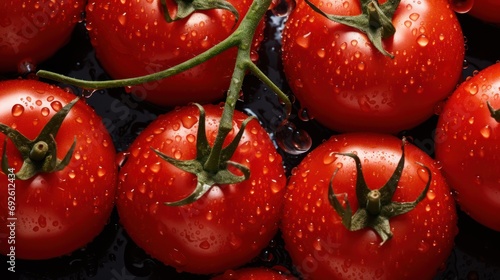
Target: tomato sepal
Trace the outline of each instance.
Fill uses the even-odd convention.
[[[51,118],[43,128],[38,136],[34,140],[30,140],[18,131],[4,124],[0,123],[0,132],[4,134],[13,142],[23,159],[23,164],[17,173],[15,173],[16,178],[22,180],[27,180],[33,177],[39,173],[49,173],[59,171],[65,168],[69,163],[73,154],[76,144],[76,136],[71,147],[65,155],[62,160],[57,158],[57,145],[55,140],[55,136],[72,107],[77,103],[80,97],[77,97],[67,104]],[[7,174],[10,169],[6,150],[7,142],[7,138],[4,142],[1,166],[3,172]]]
[[[167,22],[171,22],[183,19],[187,17],[193,13],[200,10],[219,9],[224,9],[230,11],[235,17],[235,24],[239,19],[239,14],[235,7],[232,4],[225,0],[176,0],[177,6],[177,11],[175,16],[173,17],[170,16],[169,11],[167,7],[166,0],[161,0],[161,5],[164,10],[164,17]]]
[[[323,11],[308,0],[304,1],[316,12],[330,20],[352,27],[366,34],[373,45],[377,50],[386,56],[394,59],[394,55],[385,50],[382,43],[382,39],[392,36],[396,30],[392,22],[392,18],[401,0],[390,0],[380,5],[377,0],[360,0],[361,4],[362,13],[355,16],[343,16],[328,14]]]
[[[496,109],[492,107],[491,103],[488,100],[487,102],[487,106],[491,116],[493,118],[498,122],[500,123],[500,109]]]
[[[242,182],[250,177],[250,172],[249,168],[242,164],[229,160],[235,152],[242,137],[246,126],[255,117],[251,116],[242,122],[240,129],[232,141],[226,147],[218,149],[216,144],[211,148],[206,135],[205,126],[205,110],[201,105],[194,103],[198,108],[200,113],[196,147],[197,149],[197,155],[195,159],[191,160],[181,160],[173,158],[152,147],[151,148],[159,157],[180,169],[189,173],[196,175],[197,180],[197,184],[193,192],[189,195],[181,200],[163,203],[168,206],[181,206],[193,203],[199,199],[215,185],[220,184],[234,184]],[[228,169],[229,165],[240,171],[244,175],[239,175],[235,174]],[[210,158],[218,158],[216,166],[211,166]]]
[[[397,202],[392,200],[403,171],[405,160],[405,153],[404,148],[406,141],[403,137],[402,150],[402,155],[394,172],[387,182],[379,189],[369,189],[362,173],[362,165],[358,156],[354,153],[335,153],[338,155],[351,157],[356,162],[356,194],[359,207],[354,214],[346,195],[343,196],[345,208],[341,203],[337,197],[341,195],[334,193],[333,180],[340,168],[336,168],[329,183],[328,193],[328,197],[330,204],[340,216],[343,224],[349,231],[357,231],[368,227],[373,229],[382,238],[381,246],[393,236],[390,226],[389,218],[407,213],[415,208],[419,202],[425,198],[431,183],[432,173],[428,167],[422,164],[417,162],[426,171],[429,176],[426,185],[421,193],[414,201],[408,202]]]

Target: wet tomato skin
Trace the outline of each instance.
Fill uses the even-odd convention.
[[[367,39],[366,35],[350,27],[336,23],[314,12],[305,2],[300,0],[288,19],[283,32],[283,55],[284,71],[293,93],[303,108],[307,109],[309,115],[325,126],[339,132],[366,131],[392,133],[411,128],[421,123],[432,115],[436,103],[442,100],[453,91],[461,75],[464,52],[464,41],[460,25],[454,13],[449,7],[446,1],[402,1],[396,10],[392,21],[396,31],[394,35],[383,40],[384,49],[396,57],[392,59],[377,51]],[[359,1],[324,1],[314,0],[310,1],[326,13],[337,15],[356,15],[361,12]]]
[[[247,267],[249,268],[244,268],[236,270],[229,270],[219,275],[212,277],[211,280],[293,280],[298,279],[285,272],[282,273],[278,271],[271,268],[263,267]]]
[[[87,27],[98,59],[107,72],[115,79],[129,78],[152,74],[184,62],[207,50],[228,37],[238,25],[233,14],[229,10],[217,9],[196,12],[183,19],[169,23],[165,20],[160,0],[146,1],[128,1],[126,5],[117,0],[110,1],[98,0],[89,2],[86,8],[87,16]],[[162,106],[184,105],[190,102],[205,103],[222,99],[229,86],[236,59],[236,46],[193,68],[168,78],[128,88],[138,98]],[[252,1],[243,1],[229,0],[240,14],[240,21],[246,13]],[[257,30],[251,50],[255,52],[263,38],[264,21]],[[166,0],[170,15],[175,15],[176,5],[174,0]]]
[[[56,1],[48,1],[31,0],[27,1],[0,1],[0,73],[24,71],[22,64],[26,63],[34,65],[44,61],[51,56],[65,44],[69,41],[70,37],[75,26],[82,18],[82,14],[86,1],[80,0]]]
[[[442,165],[442,170],[451,186],[455,191],[455,196],[461,208],[478,222],[496,231],[500,231],[500,219],[494,213],[500,210],[500,166],[498,162],[500,158],[499,142],[500,138],[500,123],[492,117],[486,102],[489,101],[492,107],[496,110],[500,109],[499,89],[500,85],[500,64],[493,64],[468,79],[461,84],[446,102],[442,112],[439,117],[435,137],[435,150],[436,158]]]
[[[4,191],[0,192],[0,200],[7,202],[7,196],[15,196],[15,244],[9,243],[10,230],[5,225],[11,222],[7,203],[0,204],[0,220],[2,224],[0,231],[0,253],[5,254],[10,252],[10,246],[15,246],[16,257],[20,259],[48,259],[68,254],[84,246],[93,240],[103,229],[107,223],[113,208],[117,179],[117,168],[115,164],[115,151],[113,142],[100,118],[84,100],[79,100],[66,117],[55,138],[57,146],[57,158],[63,159],[76,138],[76,147],[69,164],[62,170],[51,173],[40,173],[27,180],[17,179],[0,171],[0,185]],[[0,82],[0,119],[3,124],[13,127],[30,139],[36,138],[49,119],[66,104],[74,99],[75,95],[55,86],[33,80],[11,80]],[[9,165],[17,171],[22,163],[22,159],[12,141],[8,140],[6,148]],[[6,136],[0,132],[0,154],[4,152],[3,146]],[[6,192],[9,185],[14,192]]]
[[[392,201],[414,201],[421,193],[430,177],[417,161],[430,168],[432,175],[430,187],[425,198],[410,212],[391,218],[389,222],[394,236],[381,245],[381,239],[374,230],[368,228],[350,232],[342,223],[340,216],[329,203],[328,196],[329,183],[335,170],[340,169],[333,179],[334,192],[340,200],[346,196],[354,213],[358,208],[355,190],[357,172],[353,158],[334,154],[338,152],[355,152],[360,159],[368,189],[378,189],[385,184],[394,171],[401,156],[401,140],[393,136],[367,133],[349,133],[334,136],[310,152],[292,172],[287,188],[281,228],[286,248],[290,254],[294,265],[304,279],[432,279],[451,252],[458,229],[455,203],[448,185],[430,157],[414,145],[407,143],[405,147],[405,166]]]
[[[286,181],[281,157],[275,149],[267,133],[256,120],[249,121],[237,150],[230,160],[246,165],[250,170],[250,177],[241,183],[216,185],[197,201],[183,206],[167,206],[162,203],[176,201],[186,197],[193,191],[197,181],[196,177],[160,159],[151,147],[158,149],[168,156],[183,160],[194,159],[197,153],[195,149],[199,118],[199,109],[193,105],[179,108],[160,116],[144,130],[129,148],[129,157],[120,171],[117,204],[118,213],[122,224],[135,243],[153,257],[181,271],[202,274],[220,273],[243,265],[259,254],[277,232]],[[218,105],[206,105],[206,130],[209,143],[213,145],[222,110]],[[226,145],[233,139],[246,115],[236,110],[233,121],[233,129],[226,141]]]

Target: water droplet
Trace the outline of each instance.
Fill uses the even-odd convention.
[[[418,247],[418,251],[423,252],[423,253],[427,252],[429,248],[429,244],[428,244],[423,240],[419,243]]]
[[[409,18],[413,21],[415,21],[419,19],[420,15],[417,13],[413,13],[409,15]]]
[[[279,184],[275,179],[272,179],[270,183],[270,187],[272,192],[275,193],[277,193],[281,191],[284,187],[284,186]]]
[[[187,260],[186,256],[181,252],[177,249],[173,249],[169,254],[170,257],[173,262],[179,266],[183,266],[186,264]]]
[[[294,0],[273,0],[271,11],[274,15],[280,17],[284,17],[288,16],[295,7],[296,5],[296,1]]]
[[[311,32],[309,32],[305,34],[296,38],[296,43],[300,46],[304,48],[308,48],[310,43],[310,38]]]
[[[481,136],[482,135],[485,139],[486,137],[486,139],[490,137],[491,133],[491,127],[488,125],[487,125],[480,129]]]
[[[357,66],[358,70],[362,71],[366,69],[365,68],[366,66],[364,62],[359,62]]]
[[[21,116],[24,112],[24,106],[19,104],[15,104],[12,108],[12,112],[11,110],[12,116],[17,117]]]
[[[474,0],[449,0],[451,7],[455,12],[460,13],[466,13],[470,11],[473,6],[474,2]]]
[[[477,175],[474,180],[474,181],[477,185],[481,185],[482,184],[482,180],[481,176]]]
[[[106,170],[101,166],[99,166],[97,172],[98,177],[102,177],[106,174]]]
[[[126,192],[126,196],[128,200],[133,201],[134,195],[134,189],[132,189]]]
[[[324,48],[321,48],[317,50],[317,53],[318,57],[323,58],[325,57],[326,52]]]
[[[431,209],[430,205],[428,203],[425,208],[425,209],[428,213]]]
[[[200,248],[206,250],[210,248],[211,246],[210,242],[206,240],[205,240],[203,241],[199,244],[199,246]]]
[[[45,117],[49,115],[50,113],[50,109],[46,107],[43,107],[41,110],[41,115]]]
[[[232,248],[235,249],[239,248],[240,247],[242,243],[242,239],[234,234],[235,233],[231,233],[229,238],[229,242]]]
[[[305,108],[300,108],[298,114],[299,112],[298,117],[303,121],[309,121],[313,119],[314,118],[310,116],[307,109]]]
[[[161,167],[161,163],[159,162],[156,163],[151,165],[150,168],[151,172],[156,173],[158,173],[160,171]]]
[[[417,170],[417,171],[419,178],[425,183],[427,183],[429,180],[430,179],[429,176],[430,175],[425,168],[422,167]]]
[[[431,200],[431,201],[435,199],[436,195],[432,190],[429,190],[426,195],[427,197],[427,199]]]
[[[124,26],[125,26],[127,20],[125,19],[127,19],[126,16],[126,12],[118,16],[118,20],[121,25]]]
[[[330,164],[335,161],[336,157],[334,153],[332,152],[327,154],[326,154],[323,159],[323,163],[326,165]]]
[[[279,147],[284,151],[290,154],[297,155],[306,152],[311,148],[312,144],[312,140],[310,136],[306,131],[299,129],[291,122],[285,121],[276,129],[276,140]]]
[[[45,228],[47,225],[46,217],[42,215],[40,215],[38,219],[38,224],[41,228]]]
[[[465,90],[471,94],[472,95],[474,95],[478,93],[479,89],[478,85],[474,83],[468,83],[465,88]]]
[[[193,127],[197,122],[198,121],[196,117],[189,115],[184,115],[186,116],[182,116],[181,119],[182,125],[187,129],[189,129]]]
[[[424,47],[428,45],[429,41],[428,37],[426,35],[422,34],[417,38],[417,43],[422,47]]]

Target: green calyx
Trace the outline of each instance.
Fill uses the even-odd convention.
[[[500,109],[496,110],[493,108],[489,101],[487,101],[488,110],[489,110],[491,117],[495,119],[496,121],[500,123]]]
[[[76,139],[62,160],[57,159],[57,147],[55,137],[66,116],[79,99],[78,97],[66,105],[52,117],[39,134],[34,140],[30,140],[18,131],[4,124],[0,123],[0,132],[6,135],[14,144],[20,153],[23,159],[23,163],[20,169],[15,175],[17,179],[23,180],[27,180],[40,173],[47,173],[59,171],[66,167],[69,163],[76,145]],[[8,163],[6,148],[7,148],[7,138],[3,145],[3,152],[1,162],[2,171],[7,175],[11,169]]]
[[[229,145],[223,148],[221,141],[216,141],[213,147],[210,146],[207,139],[205,127],[205,112],[203,106],[196,104],[200,112],[199,125],[197,133],[197,144],[196,142],[197,155],[195,159],[191,160],[181,160],[175,159],[164,154],[157,149],[151,148],[160,158],[185,171],[196,175],[197,179],[197,185],[194,191],[188,196],[178,201],[170,202],[165,202],[165,205],[172,206],[180,206],[189,204],[194,202],[200,198],[214,186],[222,184],[232,184],[241,182],[249,178],[250,174],[249,168],[237,162],[229,161],[236,150],[243,134],[246,126],[254,117],[249,117],[243,122],[239,131]],[[227,168],[230,166],[234,167],[244,175],[236,175]]]
[[[187,17],[193,13],[200,10],[219,9],[224,9],[230,11],[235,17],[235,24],[239,19],[239,14],[235,7],[232,4],[225,0],[175,0],[177,7],[177,11],[175,17],[171,17],[168,10],[166,0],[161,0],[161,4],[164,9],[164,17],[167,22],[172,22],[178,20],[183,19]]]
[[[429,174],[429,178],[424,189],[414,202],[396,202],[391,200],[396,190],[404,168],[405,156],[404,148],[406,141],[403,137],[402,151],[402,155],[394,172],[387,182],[379,189],[372,190],[368,188],[362,172],[362,166],[359,157],[353,153],[336,153],[339,155],[351,157],[355,160],[357,176],[356,181],[356,195],[358,202],[358,210],[353,214],[347,197],[344,197],[345,205],[345,209],[334,192],[333,180],[338,171],[338,167],[335,171],[330,182],[328,196],[330,204],[341,217],[343,225],[350,231],[357,231],[369,227],[376,231],[382,240],[381,245],[393,236],[389,221],[392,217],[406,213],[414,209],[418,203],[424,199],[430,186],[431,178],[431,172],[429,168],[419,163]]]
[[[382,39],[392,36],[396,30],[392,23],[392,18],[397,7],[399,6],[400,0],[387,0],[384,4],[379,4],[377,0],[360,0],[361,4],[362,13],[355,16],[343,16],[328,14],[324,12],[308,0],[304,0],[314,11],[331,20],[357,29],[367,35],[369,39],[378,51],[391,58],[395,57],[383,48]]]

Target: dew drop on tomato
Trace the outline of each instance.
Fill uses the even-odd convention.
[[[42,215],[41,214],[38,218],[38,224],[41,228],[45,228],[47,225],[46,217]]]
[[[49,108],[45,107],[44,106],[41,110],[41,115],[45,117],[49,115],[50,113],[50,112]]]
[[[459,13],[466,13],[470,11],[474,4],[474,0],[449,0],[451,8],[456,12]]]
[[[17,117],[21,116],[24,112],[25,109],[23,105],[19,104],[16,104],[12,107],[11,112],[12,116]]]
[[[491,133],[491,127],[488,125],[484,126],[484,127],[480,129],[480,133],[484,138],[488,139],[490,137]]]
[[[424,47],[428,45],[429,41],[428,37],[426,35],[422,34],[417,38],[417,43],[419,46]]]
[[[233,233],[232,232],[229,238],[229,242],[230,246],[234,249],[238,249],[242,244],[243,242],[241,238]]]
[[[308,48],[310,43],[310,38],[311,32],[309,32],[305,34],[296,38],[296,42],[300,47],[304,48]]]

